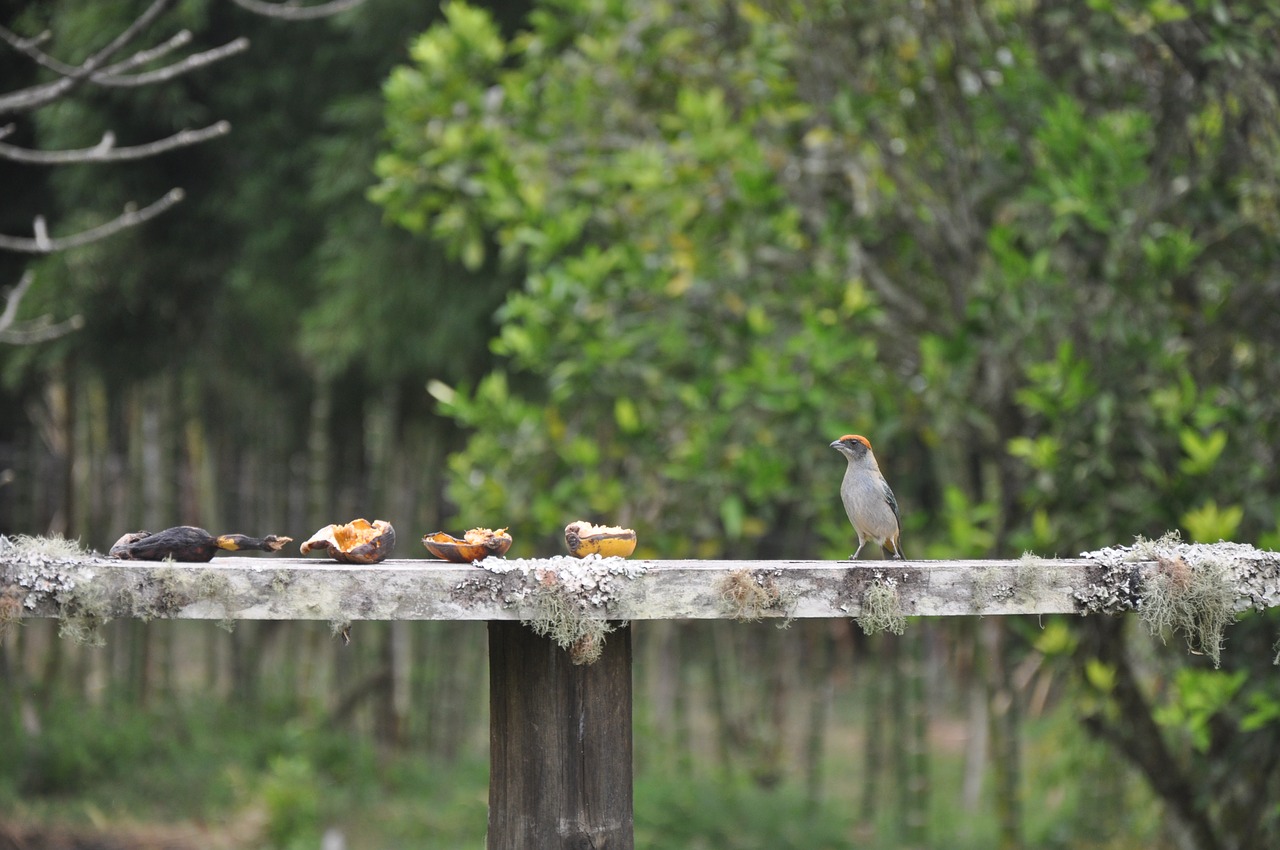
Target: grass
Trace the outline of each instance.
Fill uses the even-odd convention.
[[[211,825],[217,847],[315,848],[325,828],[337,827],[353,848],[483,848],[487,814],[487,754],[472,751],[449,763],[420,752],[382,753],[356,737],[319,728],[271,707],[250,716],[197,704],[146,711],[79,707],[66,703],[45,716],[46,734],[18,760],[0,759],[0,809],[16,820],[112,828],[133,824],[203,823]],[[815,804],[806,798],[797,770],[769,788],[690,759],[666,757],[639,731],[635,802],[636,846],[642,850],[663,848],[885,850],[899,846],[890,782],[880,789],[881,802],[871,823],[858,822],[855,805],[863,779],[857,704],[840,706],[824,767],[824,798]],[[1085,738],[1067,707],[1030,723],[1025,732],[1025,836],[1027,845],[1045,848],[1151,846],[1158,833],[1157,810],[1147,792],[1107,750]],[[963,748],[935,740],[932,748],[929,847],[965,850],[997,846],[998,836],[989,789],[975,812],[961,807]]]
[[[87,709],[66,703],[55,707],[44,717],[44,732],[35,744],[29,739],[22,759],[0,759],[0,810],[17,822],[40,822],[75,828],[111,829],[185,821],[214,824],[230,834],[250,826],[252,848],[318,848],[324,829],[337,826],[347,837],[349,847],[482,847],[486,820],[487,766],[476,753],[455,764],[439,764],[418,755],[381,755],[372,746],[342,732],[329,731],[269,709],[253,716],[191,704],[179,710],[125,711],[104,707]]]

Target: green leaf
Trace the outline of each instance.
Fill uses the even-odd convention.
[[[739,539],[743,536],[745,515],[745,508],[741,499],[731,494],[720,501],[720,517],[726,536],[733,541]]]
[[[1181,519],[1183,526],[1187,529],[1190,539],[1196,542],[1213,543],[1222,540],[1230,540],[1234,537],[1243,518],[1243,507],[1236,505],[1221,508],[1212,500],[1206,502],[1199,507],[1185,513]]]
[[[1115,667],[1097,659],[1090,659],[1086,662],[1084,670],[1086,680],[1092,688],[1104,694],[1109,694],[1115,687],[1117,673]]]
[[[630,398],[624,396],[615,400],[614,407],[614,417],[620,429],[627,434],[633,434],[641,430],[641,421],[636,405]]]
[[[1227,444],[1227,433],[1223,430],[1214,430],[1202,438],[1195,430],[1183,428],[1179,433],[1179,440],[1185,456],[1180,462],[1179,467],[1187,475],[1202,475],[1208,473],[1217,462]]]

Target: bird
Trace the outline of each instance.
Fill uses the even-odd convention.
[[[841,498],[847,515],[857,535],[859,543],[857,550],[849,557],[855,561],[868,541],[881,546],[886,556],[898,560],[904,559],[900,541],[901,523],[897,501],[889,485],[880,470],[868,439],[862,435],[850,434],[833,441],[829,446],[840,452],[847,460],[847,466],[840,490]]]

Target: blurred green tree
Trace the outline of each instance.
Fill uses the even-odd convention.
[[[839,466],[825,443],[849,429],[870,434],[907,515],[907,552],[937,556],[1045,551],[1063,553],[1183,526],[1197,537],[1270,534],[1276,525],[1280,314],[1257,306],[1276,303],[1280,114],[1271,83],[1280,73],[1270,4],[1097,3],[1052,10],[1020,5],[782,4],[679,2],[644,7],[588,0],[544,2],[522,34],[504,39],[484,10],[454,2],[386,83],[388,139],[374,196],[401,225],[433,234],[473,268],[494,248],[525,280],[502,307],[497,369],[475,384],[431,386],[444,411],[472,430],[467,448],[452,459],[452,496],[466,517],[496,518],[534,536],[576,515],[635,524],[647,551],[667,555],[844,555],[849,534],[837,512]],[[1181,778],[1202,800],[1222,762],[1173,741]],[[1153,722],[1145,701],[1115,701],[1121,725]],[[1211,816],[1208,829],[1225,846],[1243,846],[1229,816]],[[1197,820],[1186,796],[1164,796],[1184,824]],[[1279,773],[1270,761],[1253,778],[1273,783]],[[1236,651],[1270,656],[1251,636]],[[1226,697],[1195,716],[1228,712]],[[1118,631],[1107,651],[1127,651]]]

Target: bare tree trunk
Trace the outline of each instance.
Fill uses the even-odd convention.
[[[162,423],[157,386],[154,382],[143,387],[141,391],[142,396],[139,410],[140,444],[140,492],[142,496],[142,526],[150,531],[160,530],[166,527],[163,518],[163,462]]]
[[[391,494],[392,461],[395,445],[394,429],[396,416],[396,387],[388,385],[379,397],[368,402],[364,418],[364,430],[365,464],[367,471],[366,497],[363,501],[374,511],[387,512]]]
[[[230,683],[233,699],[251,709],[259,705],[262,699],[261,679],[264,657],[273,641],[282,631],[281,621],[240,621],[230,635]]]
[[[929,772],[928,723],[929,717],[925,686],[925,653],[927,624],[919,623],[916,628],[909,629],[897,639],[903,643],[901,657],[901,677],[904,689],[905,710],[899,721],[905,726],[903,734],[906,760],[906,771],[903,775],[905,798],[902,809],[906,847],[922,848],[927,845],[930,790]]]
[[[737,680],[732,668],[736,653],[731,634],[725,631],[725,622],[713,621],[707,625],[712,634],[714,649],[710,665],[710,695],[712,711],[716,722],[715,740],[717,757],[722,770],[727,775],[733,774],[736,730],[738,722],[731,706],[736,696],[732,683]]]
[[[84,475],[78,484],[86,492],[82,502],[85,507],[82,513],[83,540],[104,551],[119,535],[112,536],[113,503],[118,497],[117,489],[110,475],[111,451],[111,430],[110,407],[106,386],[101,377],[85,377],[81,410],[86,412],[80,418],[85,424],[86,448],[82,456]]]
[[[186,452],[190,469],[191,493],[189,510],[194,522],[211,530],[216,534],[228,529],[223,517],[218,493],[217,466],[213,449],[200,416],[194,410],[194,401],[189,401],[190,406],[186,420],[185,431]]]
[[[333,502],[332,485],[330,479],[331,457],[331,445],[329,431],[332,409],[332,384],[321,379],[316,384],[314,397],[312,402],[308,446],[309,491],[308,504],[309,526],[320,527],[335,520],[325,519],[330,513]]]
[[[387,671],[387,687],[375,695],[377,716],[376,735],[379,743],[385,746],[399,748],[405,743],[411,698],[409,683],[411,664],[409,623],[405,621],[392,621],[381,625],[381,667]]]
[[[677,752],[677,727],[679,723],[677,695],[681,686],[680,680],[681,670],[675,647],[677,623],[658,620],[644,623],[635,633],[638,643],[646,658],[641,669],[647,670],[647,686],[645,690],[654,736],[660,744],[659,749],[662,756],[668,757]]]
[[[60,365],[53,369],[45,394],[46,402],[43,426],[45,441],[53,460],[54,470],[49,479],[52,485],[50,503],[53,509],[48,524],[48,533],[68,537],[73,536],[74,521],[72,501],[73,483],[74,439],[73,394],[69,377],[71,367]]]
[[[17,736],[19,705],[19,697],[24,685],[24,679],[20,666],[10,659],[12,639],[6,634],[0,640],[0,741],[11,742],[18,740]]]
[[[824,756],[830,710],[834,697],[833,661],[832,638],[825,628],[828,624],[820,622],[808,630],[807,641],[810,648],[809,657],[814,659],[811,682],[811,691],[804,747],[804,763],[806,806],[811,815],[820,808],[824,795]]]
[[[1003,618],[987,618],[981,623],[983,646],[989,673],[987,678],[993,772],[995,783],[994,794],[999,825],[999,847],[1003,850],[1012,850],[1022,847],[1022,812],[1020,728],[1018,705],[1006,656],[1007,646],[1007,628]]]
[[[76,396],[71,403],[69,413],[70,461],[68,471],[68,536],[86,543],[93,540],[92,515],[93,494],[97,491],[98,483],[93,477],[94,452],[91,444],[92,414],[88,401],[88,385],[92,385],[92,378],[81,377],[70,391]]]
[[[965,754],[964,776],[962,786],[962,808],[967,813],[976,813],[980,804],[983,781],[986,769],[990,719],[986,685],[981,670],[976,669],[967,686],[968,703],[967,738]]]
[[[866,825],[875,824],[877,802],[884,802],[884,795],[878,792],[885,773],[886,749],[886,729],[890,719],[887,707],[885,682],[889,675],[882,664],[876,664],[874,668],[869,664],[871,657],[884,657],[884,645],[889,642],[882,632],[867,639],[865,658],[853,658],[857,667],[854,682],[859,683],[865,699],[864,737],[863,742],[864,752],[859,820]],[[892,664],[891,659],[886,659],[887,664]]]
[[[686,772],[691,772],[697,760],[693,751],[693,715],[694,711],[692,683],[688,667],[679,662],[684,656],[682,649],[690,643],[687,639],[689,626],[673,622],[672,644],[669,651],[671,668],[670,672],[675,690],[672,709],[674,723],[673,742],[679,767]],[[706,624],[697,624],[691,628],[702,628]]]
[[[447,622],[427,621],[416,631],[414,655],[417,660],[414,666],[415,709],[412,715],[412,732],[414,743],[424,749],[430,757],[436,757],[440,748],[438,740],[439,730],[440,696],[438,682],[444,643],[441,632]]]
[[[756,784],[766,789],[776,787],[782,780],[786,771],[786,733],[789,726],[788,711],[799,686],[796,674],[801,665],[800,649],[802,645],[800,639],[772,640],[758,628],[748,635],[764,642],[763,648],[749,649],[747,657],[767,658],[771,653],[774,657],[765,669],[768,674],[760,697],[765,717],[760,740],[748,742],[759,750],[754,773]]]
[[[125,686],[120,689],[126,702],[144,708],[148,703],[150,679],[151,651],[149,635],[150,630],[149,625],[138,620],[132,619],[127,621],[124,637],[125,675],[121,684]]]
[[[37,701],[41,709],[48,708],[61,681],[60,677],[63,671],[68,642],[61,639],[56,634],[58,626],[57,621],[49,621],[44,629],[47,636],[44,647],[44,661],[36,691],[38,695]]]
[[[892,796],[893,809],[896,823],[902,836],[906,836],[906,814],[909,804],[909,792],[905,785],[910,769],[909,723],[907,719],[908,703],[908,692],[904,666],[906,654],[902,636],[883,634],[884,650],[881,656],[884,663],[884,675],[887,680],[887,725],[880,732],[887,737],[888,744],[887,775]]]

